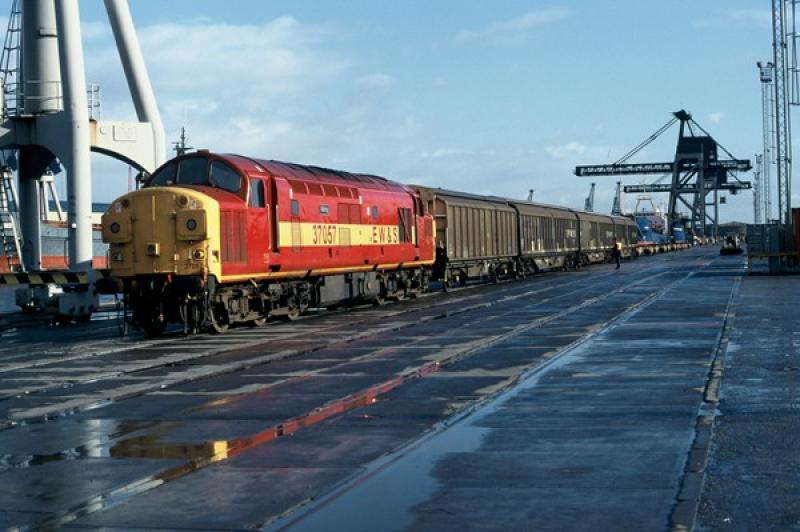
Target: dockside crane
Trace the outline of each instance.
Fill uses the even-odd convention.
[[[621,181],[617,181],[616,185],[616,189],[615,196],[613,201],[611,214],[616,216],[620,216],[624,215],[623,198],[622,185]]]
[[[596,183],[591,183],[590,192],[586,199],[585,198],[584,210],[588,212],[594,212],[594,205],[595,193]]]
[[[695,234],[717,236],[719,196],[719,191],[727,191],[733,194],[752,188],[751,182],[737,179],[735,172],[752,170],[751,160],[736,158],[693,119],[690,113],[683,110],[674,113],[669,121],[638,145],[612,164],[576,166],[575,175],[582,177],[649,175],[671,175],[671,183],[659,183],[623,186],[624,193],[669,193],[669,234],[672,235],[673,225],[680,220],[678,209],[682,206],[688,209],[691,226]],[[675,155],[672,162],[632,163],[627,162],[676,124],[680,124]],[[725,160],[718,157],[720,149],[726,156]],[[713,207],[713,215],[708,212],[709,207]],[[710,224],[713,231],[706,230]]]

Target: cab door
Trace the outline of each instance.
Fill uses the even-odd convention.
[[[271,234],[269,228],[269,219],[267,206],[266,184],[263,179],[256,177],[249,177],[249,183],[247,224],[248,230],[248,260],[251,271],[255,273],[266,271],[269,260]]]
[[[413,225],[414,229],[413,240],[414,245],[418,250],[420,246],[420,235],[424,228],[422,226],[424,214],[421,199],[417,196],[413,196],[414,210],[414,221]]]
[[[268,218],[267,222],[269,227],[270,251],[277,254],[280,250],[279,246],[280,242],[280,238],[279,234],[280,228],[280,217],[278,197],[278,186],[275,178],[270,178],[268,186],[264,186],[267,190],[267,200]]]

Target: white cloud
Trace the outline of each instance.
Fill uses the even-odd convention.
[[[158,24],[139,28],[138,32],[148,70],[161,105],[169,105],[175,100],[195,100],[200,97],[216,98],[228,108],[250,105],[255,108],[264,107],[280,96],[306,94],[349,68],[352,63],[342,55],[327,51],[321,44],[330,33],[323,28],[303,25],[291,17],[281,17],[268,22],[238,25],[221,23],[198,19],[183,23]],[[114,91],[125,86],[113,41],[108,34],[103,43],[91,42],[87,45],[89,79],[100,79]]]
[[[763,27],[771,27],[772,23],[772,11],[769,9],[737,9],[728,12],[728,17],[732,20],[750,23]]]
[[[239,94],[257,91],[265,97],[296,90],[304,85],[312,85],[339,73],[349,66],[349,61],[341,56],[323,51],[318,45],[325,33],[319,29],[302,25],[292,17],[282,17],[263,24],[241,25],[194,22],[189,24],[162,24],[145,28],[140,32],[145,54],[153,77],[168,89],[195,91],[205,89],[227,90]]]
[[[571,141],[566,143],[557,145],[546,145],[545,149],[554,159],[564,159],[584,154],[587,150],[587,145],[575,141]]]
[[[84,42],[110,37],[112,34],[110,26],[107,21],[102,22],[100,21],[81,21],[81,37]]]
[[[772,13],[771,9],[751,9],[741,9],[719,10],[707,13],[700,18],[693,20],[691,24],[696,28],[727,27],[734,23],[741,25],[747,25],[756,26],[762,28],[772,28]]]
[[[719,124],[724,118],[725,114],[721,112],[712,112],[707,115],[707,119],[711,122],[715,124]]]
[[[377,141],[392,135],[400,135],[409,129],[405,116],[400,124],[374,120],[374,104],[358,102],[370,109],[361,113],[355,111],[358,106],[349,101],[339,102],[330,90],[330,86],[344,86],[350,89],[355,100],[356,88],[347,78],[355,67],[349,57],[331,50],[336,33],[328,27],[303,24],[291,17],[281,17],[270,21],[241,24],[228,24],[206,19],[195,19],[180,23],[158,24],[137,28],[143,53],[165,126],[168,141],[176,140],[181,126],[186,126],[190,145],[197,148],[243,153],[254,156],[326,164],[358,135]],[[107,119],[134,119],[135,115],[111,33],[102,33],[100,22],[86,32],[92,38],[85,39],[88,79],[101,84],[103,105],[100,116]],[[103,179],[97,193],[106,198],[118,194],[126,180],[116,174],[112,179]],[[374,84],[388,83],[390,78],[363,76]],[[110,169],[108,164],[98,163],[98,171]]]
[[[431,151],[424,151],[420,153],[420,158],[431,159],[437,159],[446,158],[461,157],[472,154],[472,152],[468,150],[452,148],[441,148]]]
[[[365,86],[377,88],[389,88],[395,84],[394,78],[384,73],[374,73],[362,77],[358,79],[358,83]]]
[[[465,30],[458,33],[456,37],[457,42],[465,42],[490,38],[498,38],[504,40],[517,40],[523,37],[535,28],[547,25],[563,20],[571,14],[567,8],[549,8],[538,10],[530,11],[515,18],[495,22],[484,28],[471,30]]]

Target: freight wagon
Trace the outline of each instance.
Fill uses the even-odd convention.
[[[446,284],[463,284],[470,278],[486,277],[492,279],[529,274],[541,271],[570,268],[608,261],[615,236],[622,245],[624,257],[634,256],[638,238],[638,226],[629,218],[584,212],[567,208],[501,198],[481,196],[443,189],[412,185],[434,217],[436,225],[436,262],[432,279],[441,280]]]

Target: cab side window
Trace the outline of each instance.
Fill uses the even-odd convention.
[[[262,208],[266,206],[264,187],[264,182],[260,179],[250,179],[250,197],[249,206],[253,208]]]

